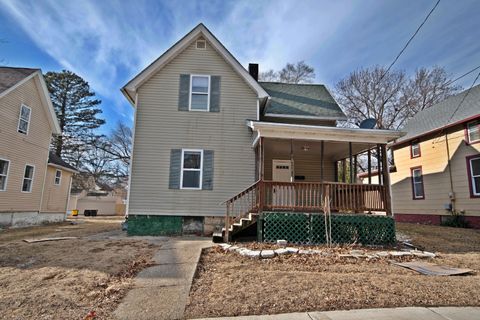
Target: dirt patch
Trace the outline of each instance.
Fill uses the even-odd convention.
[[[411,239],[414,244],[425,248],[430,251],[439,251],[447,253],[459,253],[476,251],[480,251],[480,230],[476,229],[455,228],[451,227],[426,225],[409,223],[396,223],[397,232]]]
[[[91,311],[95,311],[99,319],[109,319],[118,304],[132,284],[134,275],[150,264],[156,246],[146,241],[123,238],[117,240],[103,239],[92,240],[89,236],[100,232],[118,230],[119,224],[96,222],[84,222],[79,229],[72,228],[60,229],[58,225],[21,229],[11,229],[0,233],[0,313],[3,319],[83,319]],[[47,236],[76,236],[80,239],[35,243],[28,244],[20,240],[26,237],[42,237]]]
[[[359,259],[338,259],[333,256],[327,257],[319,255],[285,255],[263,260],[244,257],[232,252],[226,252],[219,248],[207,249],[202,256],[186,309],[186,318],[225,316],[271,314],[294,312],[372,308],[418,306],[480,306],[480,297],[477,292],[480,285],[480,245],[474,246],[480,239],[480,233],[471,230],[447,228],[446,233],[431,226],[410,227],[402,225],[398,228],[413,238],[413,242],[439,254],[432,262],[454,267],[475,269],[475,275],[445,277],[421,275],[413,271],[392,265],[387,258],[370,261]],[[251,248],[266,248],[270,245],[250,244]],[[348,249],[335,248],[339,253]],[[429,235],[429,228],[433,229],[431,239]],[[401,260],[413,260],[410,256]]]

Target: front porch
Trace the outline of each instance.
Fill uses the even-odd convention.
[[[256,153],[256,182],[247,188],[226,201],[225,229],[222,235],[225,241],[229,241],[237,233],[256,224],[258,216],[265,212],[283,212],[334,215],[344,214],[392,216],[392,211],[386,145],[389,141],[398,137],[398,132],[379,130],[353,129],[258,122],[252,122],[248,125],[257,135],[252,145]],[[357,182],[357,172],[361,162],[368,175],[367,184]],[[378,183],[372,183],[372,170],[379,172]],[[257,229],[257,237],[263,230]]]

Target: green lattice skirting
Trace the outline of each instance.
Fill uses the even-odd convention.
[[[280,239],[286,240],[290,243],[301,244],[321,244],[326,242],[325,227],[325,218],[323,214],[292,213],[284,212],[264,212],[259,219],[258,230],[259,241],[274,242]],[[331,214],[331,233],[332,243],[341,244],[349,244],[354,243],[366,245],[387,245],[394,244],[396,240],[395,233],[395,222],[392,217],[368,215],[340,214]]]

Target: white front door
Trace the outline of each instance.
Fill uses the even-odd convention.
[[[272,172],[272,179],[273,181],[284,182],[291,182],[292,180],[292,164],[291,160],[271,160],[273,161]]]
[[[293,174],[292,165],[292,160],[273,160],[272,173],[272,180],[276,182],[291,182]],[[271,197],[272,201],[273,208],[277,207],[281,208],[288,204],[292,201],[294,196],[291,191],[291,188],[287,185],[278,185],[273,187],[271,191],[272,193]]]

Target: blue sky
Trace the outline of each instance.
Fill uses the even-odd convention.
[[[131,124],[134,112],[119,90],[126,82],[200,22],[204,23],[236,57],[246,67],[250,61],[259,63],[261,70],[282,68],[286,63],[304,60],[315,68],[317,81],[330,87],[354,70],[378,64],[388,65],[403,46],[437,1],[429,0],[301,1],[276,0],[272,1],[249,0],[241,1],[164,1],[142,0],[138,1],[102,0],[63,1],[41,0],[0,0],[0,63],[12,66],[39,67],[44,71],[70,69],[86,79],[102,101],[103,116],[107,121],[105,132],[119,121]],[[411,73],[418,67],[443,66],[454,77],[480,65],[480,18],[480,0],[442,0],[436,10],[394,67]],[[467,88],[477,74],[472,74],[458,82]]]

